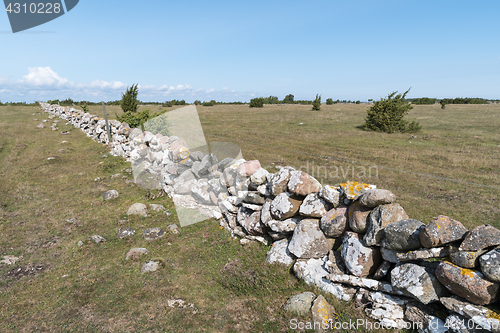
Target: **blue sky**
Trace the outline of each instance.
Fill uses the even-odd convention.
[[[325,98],[358,100],[378,99],[395,90],[403,91],[411,87],[410,97],[479,97],[500,99],[500,2],[495,0],[475,2],[467,1],[404,1],[174,1],[105,1],[81,0],[73,10],[55,20],[23,32],[12,34],[6,12],[0,14],[0,101],[29,101],[71,97],[95,101],[119,99],[128,84],[140,83],[139,99],[146,101],[187,100],[247,101],[256,96],[277,96],[281,99],[288,94],[294,94],[296,99],[313,99],[318,92]]]

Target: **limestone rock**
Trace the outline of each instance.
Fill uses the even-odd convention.
[[[291,167],[283,167],[276,173],[271,176],[270,175],[271,191],[272,195],[277,196],[285,192],[287,188],[287,186],[291,176],[291,172],[295,170]]]
[[[147,217],[147,206],[144,204],[140,203],[136,203],[132,205],[131,205],[127,212],[127,215],[138,215],[143,217]]]
[[[238,211],[237,218],[238,223],[244,228],[249,235],[253,235],[255,236],[262,235],[266,232],[265,227],[261,222],[261,217],[260,219],[261,211],[253,211],[249,209],[244,207],[240,207]]]
[[[366,233],[368,226],[368,217],[372,210],[370,208],[360,205],[359,201],[353,201],[349,206],[348,214],[349,218],[349,225],[352,231],[359,233]]]
[[[364,238],[365,243],[367,246],[371,246],[375,245],[380,246],[382,241],[383,233],[383,229],[388,225],[392,223],[397,222],[404,219],[408,219],[408,216],[404,210],[400,205],[396,203],[391,203],[393,204],[381,205],[376,208],[370,213],[368,221],[368,228]]]
[[[319,221],[312,219],[303,219],[295,229],[291,240],[288,247],[289,251],[294,254],[298,258],[320,258],[325,256],[332,248],[335,240],[326,237],[319,227]]]
[[[500,282],[500,249],[496,249],[492,250],[483,255],[479,257],[479,262],[481,270],[488,280],[495,282]]]
[[[315,323],[320,323],[320,327],[315,329],[315,332],[326,332],[330,326],[330,322],[335,319],[335,310],[333,306],[329,304],[323,296],[319,295],[314,301],[311,309],[312,313],[313,321]]]
[[[92,235],[94,236],[90,236],[89,239],[90,240],[95,243],[97,244],[108,241],[103,237],[99,235]]]
[[[43,129],[44,128],[44,124],[42,123],[41,123],[35,127],[38,129]]]
[[[273,243],[272,248],[268,252],[266,257],[266,261],[270,264],[275,264],[273,263],[281,264],[286,266],[290,266],[294,263],[295,257],[289,252],[288,247],[288,239],[283,239]]]
[[[464,239],[459,248],[460,251],[478,251],[494,245],[500,245],[500,230],[497,229],[490,225],[482,225],[474,228],[474,229],[467,233]]]
[[[282,307],[284,311],[289,312],[295,313],[303,316],[308,314],[311,310],[313,301],[316,297],[315,293],[309,292],[303,292],[305,293],[298,294],[290,297]]]
[[[436,247],[450,243],[461,239],[465,236],[467,229],[460,222],[443,215],[440,215],[423,228],[420,234],[420,239],[423,246],[427,248]]]
[[[324,185],[326,186],[323,186],[319,194],[322,198],[336,207],[340,204],[340,193],[336,187],[328,185]]]
[[[271,204],[270,210],[273,217],[279,220],[283,220],[291,217],[295,215],[298,211],[301,205],[301,201],[294,198],[290,194],[285,192],[286,193],[282,193],[275,197]]]
[[[165,210],[165,207],[163,205],[159,204],[149,204],[149,207],[148,208],[153,211],[160,212]]]
[[[262,206],[261,213],[261,221],[265,226],[269,226],[269,222],[273,220],[272,216],[271,215],[271,209],[270,211],[272,200],[270,199],[266,199],[266,200]]]
[[[268,226],[270,227],[273,232],[282,233],[289,233],[294,231],[296,227],[303,219],[302,217],[292,217],[282,221],[276,220],[274,220],[274,219],[268,222]]]
[[[421,266],[410,263],[406,263],[395,267],[391,272],[391,283],[393,287],[402,292],[406,296],[415,298],[423,304],[427,304],[438,301],[441,296],[446,296],[447,292],[443,285],[439,282],[433,272]]]
[[[248,191],[246,196],[245,196],[243,200],[244,202],[253,204],[258,205],[262,205],[264,204],[266,199],[259,193],[255,191]]]
[[[170,148],[172,156],[172,160],[175,162],[179,162],[188,158],[189,158],[190,153],[187,144],[184,140],[180,139],[179,139],[172,142],[171,141]]]
[[[332,209],[323,216],[320,221],[320,229],[324,232],[326,236],[334,238],[339,237],[343,235],[347,229],[348,225],[348,211],[347,206],[342,205]]]
[[[388,249],[400,251],[406,251],[415,250],[421,248],[421,242],[419,236],[420,232],[425,225],[420,221],[412,219],[406,219],[387,225],[384,229],[384,237],[382,242],[382,246]]]
[[[110,190],[102,194],[103,200],[109,200],[117,198],[119,195],[117,191],[115,190]]]
[[[450,248],[448,246],[446,247],[432,248],[415,250],[413,251],[400,251],[390,250],[383,247],[381,248],[381,252],[383,259],[392,263],[397,263],[401,261],[410,261],[427,259],[434,258],[443,258],[449,256],[450,252]]]
[[[158,260],[150,260],[148,261],[142,265],[141,270],[141,274],[143,274],[149,272],[154,272],[156,271],[163,266],[164,266],[164,262],[163,264],[162,261]]]
[[[133,248],[129,250],[126,255],[126,260],[135,260],[139,259],[140,256],[149,254],[151,252],[145,248]]]
[[[386,328],[397,328],[406,327],[406,323],[404,319],[404,307],[408,302],[406,299],[385,294],[381,292],[375,292],[370,294],[369,298],[374,307],[365,309],[365,313],[371,318],[380,321],[381,325]]]
[[[306,196],[312,193],[316,193],[320,191],[322,187],[320,183],[313,177],[302,171],[292,171],[290,179],[288,183],[288,188],[289,192],[302,196]]]
[[[327,204],[325,200],[319,197],[318,193],[312,193],[307,195],[301,205],[299,209],[299,214],[303,216],[316,218],[320,218],[326,214],[327,210]]]
[[[260,162],[257,160],[251,160],[253,161],[248,161],[239,165],[237,169],[237,172],[239,176],[246,177],[252,176],[259,168],[261,168]]]
[[[384,260],[380,266],[378,267],[373,276],[373,279],[378,280],[379,280],[383,278],[388,275],[389,272],[391,267],[391,262],[387,261]]]
[[[381,205],[393,203],[397,197],[393,193],[387,190],[379,189],[372,189],[366,191],[359,196],[359,200],[360,204],[366,207],[374,208],[375,207]]]
[[[170,234],[177,235],[181,233],[178,225],[174,223],[169,223],[171,224],[168,224],[165,230]]]
[[[210,204],[212,203],[210,197],[209,191],[210,187],[207,179],[199,179],[195,185],[191,189],[192,196],[200,203],[203,204]]]
[[[465,268],[470,268],[472,269],[479,266],[479,257],[486,252],[486,250],[474,251],[460,251],[456,248],[452,248],[449,256],[452,263],[458,266]]]
[[[354,181],[350,181],[345,183],[340,184],[340,186],[344,193],[347,199],[351,200],[355,200],[359,198],[359,196],[365,192],[365,191],[376,188],[376,186],[374,185],[367,184]]]
[[[347,269],[351,274],[357,277],[365,277],[371,274],[373,274],[381,262],[381,257],[379,249],[366,246],[356,233],[347,231],[344,236],[343,239],[341,254]]]
[[[339,251],[330,250],[328,255],[328,259],[325,263],[325,267],[331,275],[332,274],[337,275],[341,275],[346,274],[346,268],[341,255],[341,252]]]
[[[251,176],[250,179],[252,183],[256,185],[260,185],[264,184],[267,180],[269,173],[268,171],[261,167],[255,171]]]
[[[118,231],[116,236],[121,239],[132,236],[135,234],[135,230],[131,228],[120,228]]]
[[[164,236],[165,235],[165,231],[163,229],[157,227],[146,229],[143,233],[143,238],[144,236],[145,240],[150,241],[158,239]]]
[[[482,327],[486,330],[496,333],[500,332],[500,319],[499,321],[500,314],[480,305],[472,304],[456,296],[450,297],[442,297],[440,301],[448,310],[459,314],[469,319],[470,320],[465,321],[466,326],[471,327],[478,328]]]
[[[498,294],[499,284],[486,280],[481,272],[467,269],[459,267],[449,262],[444,261],[439,264],[435,273],[439,281],[454,294],[462,297],[472,303],[480,305],[485,305],[494,302],[498,299]]]

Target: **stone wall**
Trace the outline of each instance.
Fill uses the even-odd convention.
[[[256,241],[273,245],[266,258],[270,264],[291,265],[297,277],[344,301],[355,301],[356,305],[365,307],[367,315],[388,327],[407,327],[410,322],[423,323],[419,331],[454,332],[472,332],[479,328],[500,333],[500,316],[493,309],[497,305],[500,274],[500,230],[488,225],[478,226],[469,231],[458,221],[446,216],[438,216],[427,224],[409,217],[389,190],[377,189],[375,185],[348,182],[335,186],[323,185],[305,172],[284,166],[275,173],[270,173],[261,167],[259,161],[236,160],[190,150],[184,140],[129,128],[128,124],[110,120],[112,142],[108,143],[104,120],[74,109],[41,103],[44,110],[80,128],[93,140],[109,145],[113,155],[122,156],[132,163],[137,184],[149,188],[162,188],[178,205],[195,209],[209,217],[218,218],[221,226],[240,238],[241,243]]]

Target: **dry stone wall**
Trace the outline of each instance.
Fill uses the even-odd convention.
[[[41,103],[46,112],[66,120],[83,131],[94,140],[108,145],[114,155],[124,157],[137,167],[136,182],[145,187],[164,189],[170,197],[187,207],[195,209],[220,221],[220,225],[241,239],[241,243],[256,241],[273,245],[267,255],[268,263],[292,266],[297,277],[344,301],[353,300],[365,307],[366,314],[387,327],[406,327],[413,322],[421,324],[419,332],[471,332],[485,330],[500,333],[500,317],[494,309],[498,305],[500,274],[500,230],[485,224],[468,231],[459,221],[446,216],[439,216],[427,224],[409,217],[389,190],[377,189],[375,185],[348,182],[337,186],[323,185],[306,173],[287,166],[272,174],[261,167],[259,161],[236,160],[190,150],[182,138],[165,136],[130,128],[127,124],[109,120],[112,140],[108,142],[104,119],[74,109]]]

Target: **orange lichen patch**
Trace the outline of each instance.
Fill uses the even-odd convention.
[[[494,311],[490,310],[488,310],[486,317],[490,319],[495,319],[500,321],[500,314]]]
[[[372,185],[364,183],[360,183],[356,181],[350,181],[345,183],[341,183],[340,186],[348,196],[356,196],[356,194],[361,194],[364,190],[368,189],[372,189],[375,187]]]
[[[178,163],[184,164],[190,159],[188,158],[187,158],[183,160]]]
[[[329,218],[331,219],[329,220],[332,220],[338,216],[339,214],[339,212],[337,212]]]
[[[474,275],[474,271],[468,269],[462,268],[460,270],[462,275],[465,275],[472,278]]]

